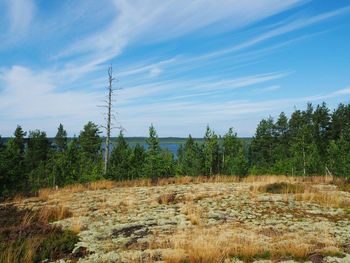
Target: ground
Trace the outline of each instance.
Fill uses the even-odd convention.
[[[72,216],[53,223],[78,233],[80,240],[75,246],[75,251],[83,250],[88,252],[78,262],[300,262],[339,262],[346,263],[350,262],[350,193],[342,190],[336,185],[326,180],[305,180],[281,177],[262,177],[257,180],[252,178],[241,181],[228,179],[206,182],[185,181],[167,185],[122,187],[111,183],[101,187],[89,188],[68,188],[64,190],[51,191],[37,198],[19,200],[14,204],[19,208],[38,209],[58,206],[68,208]],[[268,186],[276,187],[281,180],[287,183],[282,190],[270,191]],[[70,259],[62,260],[56,262],[69,262]]]

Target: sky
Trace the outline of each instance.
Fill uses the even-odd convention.
[[[125,136],[147,136],[150,124],[154,125],[160,137],[185,137],[191,134],[196,137],[202,137],[207,125],[223,136],[231,126],[242,137],[253,136],[257,125],[261,119],[270,116],[276,118],[282,110],[288,115],[296,109],[304,109],[308,101],[316,105],[324,100],[332,110],[340,103],[350,103],[350,1],[300,0],[138,0],[0,0],[0,134],[4,137],[11,136],[17,125],[21,125],[25,131],[37,129],[46,131],[49,136],[55,136],[58,125],[62,123],[70,136],[77,135],[89,120],[99,125],[104,125],[104,108],[98,107],[103,104],[107,91],[108,80],[107,69],[112,64],[116,91],[114,106],[116,121],[115,125],[123,127]],[[112,135],[120,133],[116,128]]]

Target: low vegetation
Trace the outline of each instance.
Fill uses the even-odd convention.
[[[207,177],[162,178],[156,181],[146,179],[123,182],[103,181],[66,187],[57,189],[46,189],[39,192],[45,193],[42,197],[18,198],[6,204],[7,213],[14,215],[13,224],[6,220],[0,223],[4,226],[1,233],[4,262],[25,262],[39,262],[45,258],[52,260],[62,259],[66,262],[80,258],[80,262],[182,262],[197,263],[238,261],[251,262],[261,260],[301,262],[332,262],[339,259],[350,260],[350,252],[348,244],[350,237],[350,193],[340,189],[340,179],[320,177],[250,176],[243,178],[231,176],[221,176]],[[31,229],[26,231],[21,230],[21,239],[12,224],[20,225],[22,229]],[[3,242],[11,237],[14,242]],[[80,242],[76,243],[79,235]]]
[[[260,187],[259,189],[260,191],[275,194],[289,194],[302,193],[305,191],[305,187],[303,185],[299,184],[294,184],[282,182],[280,183],[274,183],[265,185]]]
[[[63,230],[61,227],[49,224],[49,222],[54,221],[61,220],[71,215],[65,208],[59,207],[45,207],[35,210],[24,209],[20,210],[12,205],[5,205],[0,207],[0,262],[9,263],[20,263],[41,262],[44,260],[56,260],[61,258],[65,258],[70,255],[75,245],[78,241],[76,234],[69,230]]]

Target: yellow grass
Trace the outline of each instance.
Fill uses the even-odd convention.
[[[317,237],[308,236],[304,236],[300,233],[282,233],[277,236],[267,237],[251,230],[230,228],[224,229],[212,229],[197,228],[191,232],[182,233],[172,238],[172,242],[169,246],[169,250],[164,256],[165,262],[172,263],[188,262],[193,263],[208,263],[223,262],[227,259],[235,257],[240,258],[250,262],[253,258],[269,258],[274,260],[278,260],[284,258],[306,259],[312,252],[317,251],[325,255],[334,255],[339,254],[340,250],[336,245],[334,238],[316,232]]]
[[[38,212],[38,219],[40,222],[44,222],[47,223],[53,221],[58,221],[71,216],[71,213],[66,207],[62,206],[43,206]]]
[[[186,215],[187,219],[189,219],[192,224],[193,225],[197,225],[201,224],[202,213],[202,209],[197,205],[193,204],[184,204],[181,208],[181,212]]]
[[[0,253],[0,262],[5,263],[12,263],[16,262],[31,263],[33,262],[33,258],[37,249],[41,242],[41,238],[32,238],[30,239],[26,239],[20,246],[12,245],[7,247],[5,251],[2,251],[2,253]]]
[[[80,221],[82,220],[76,217],[73,217],[71,223],[72,221],[70,228],[71,231],[76,234],[80,233],[84,228],[84,225],[82,221]]]
[[[194,177],[186,176],[167,178],[161,178],[154,182],[150,179],[141,179],[121,181],[102,180],[85,184],[79,184],[69,185],[59,189],[49,188],[41,189],[38,195],[39,199],[46,201],[51,197],[63,193],[74,193],[89,190],[111,189],[117,187],[142,187],[155,185],[156,186],[163,186],[171,184],[180,185],[207,183],[236,183],[240,182],[244,183],[269,184],[282,182],[291,183],[323,184],[328,184],[336,181],[339,186],[344,185],[344,180],[338,179],[328,176],[312,176],[304,177],[300,176],[268,175],[262,175],[260,176],[252,175],[242,178],[235,176],[216,175],[214,176],[200,176]],[[22,200],[22,197],[18,196],[17,201]]]
[[[168,204],[173,203],[175,202],[176,194],[177,193],[167,193],[160,195],[158,198],[158,203],[161,204]]]
[[[317,192],[308,192],[296,195],[295,198],[296,200],[301,201],[318,204],[322,206],[331,207],[341,208],[342,207],[346,208],[350,208],[350,199],[342,196],[337,192],[330,192],[332,191],[324,192],[319,192],[315,191]]]

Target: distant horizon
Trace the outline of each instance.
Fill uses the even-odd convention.
[[[195,137],[201,137],[208,123],[218,134],[223,134],[232,126],[240,137],[252,137],[260,120],[269,116],[277,117],[282,110],[288,115],[296,108],[304,109],[307,102],[317,104],[325,101],[331,110],[341,103],[350,103],[350,5],[347,1],[263,0],[232,1],[228,0],[179,1],[130,1],[114,0],[92,1],[80,0],[74,1],[0,0],[0,22],[3,27],[0,33],[0,135],[10,137],[18,123],[25,130],[41,129],[51,137],[55,135],[58,124],[62,122],[70,137],[80,132],[88,121],[103,125],[103,108],[98,107],[105,97],[108,80],[107,69],[112,64],[117,89],[114,106],[118,126],[122,125],[126,129],[125,136],[147,136],[149,124],[153,123],[160,136],[185,137],[190,133]]]

